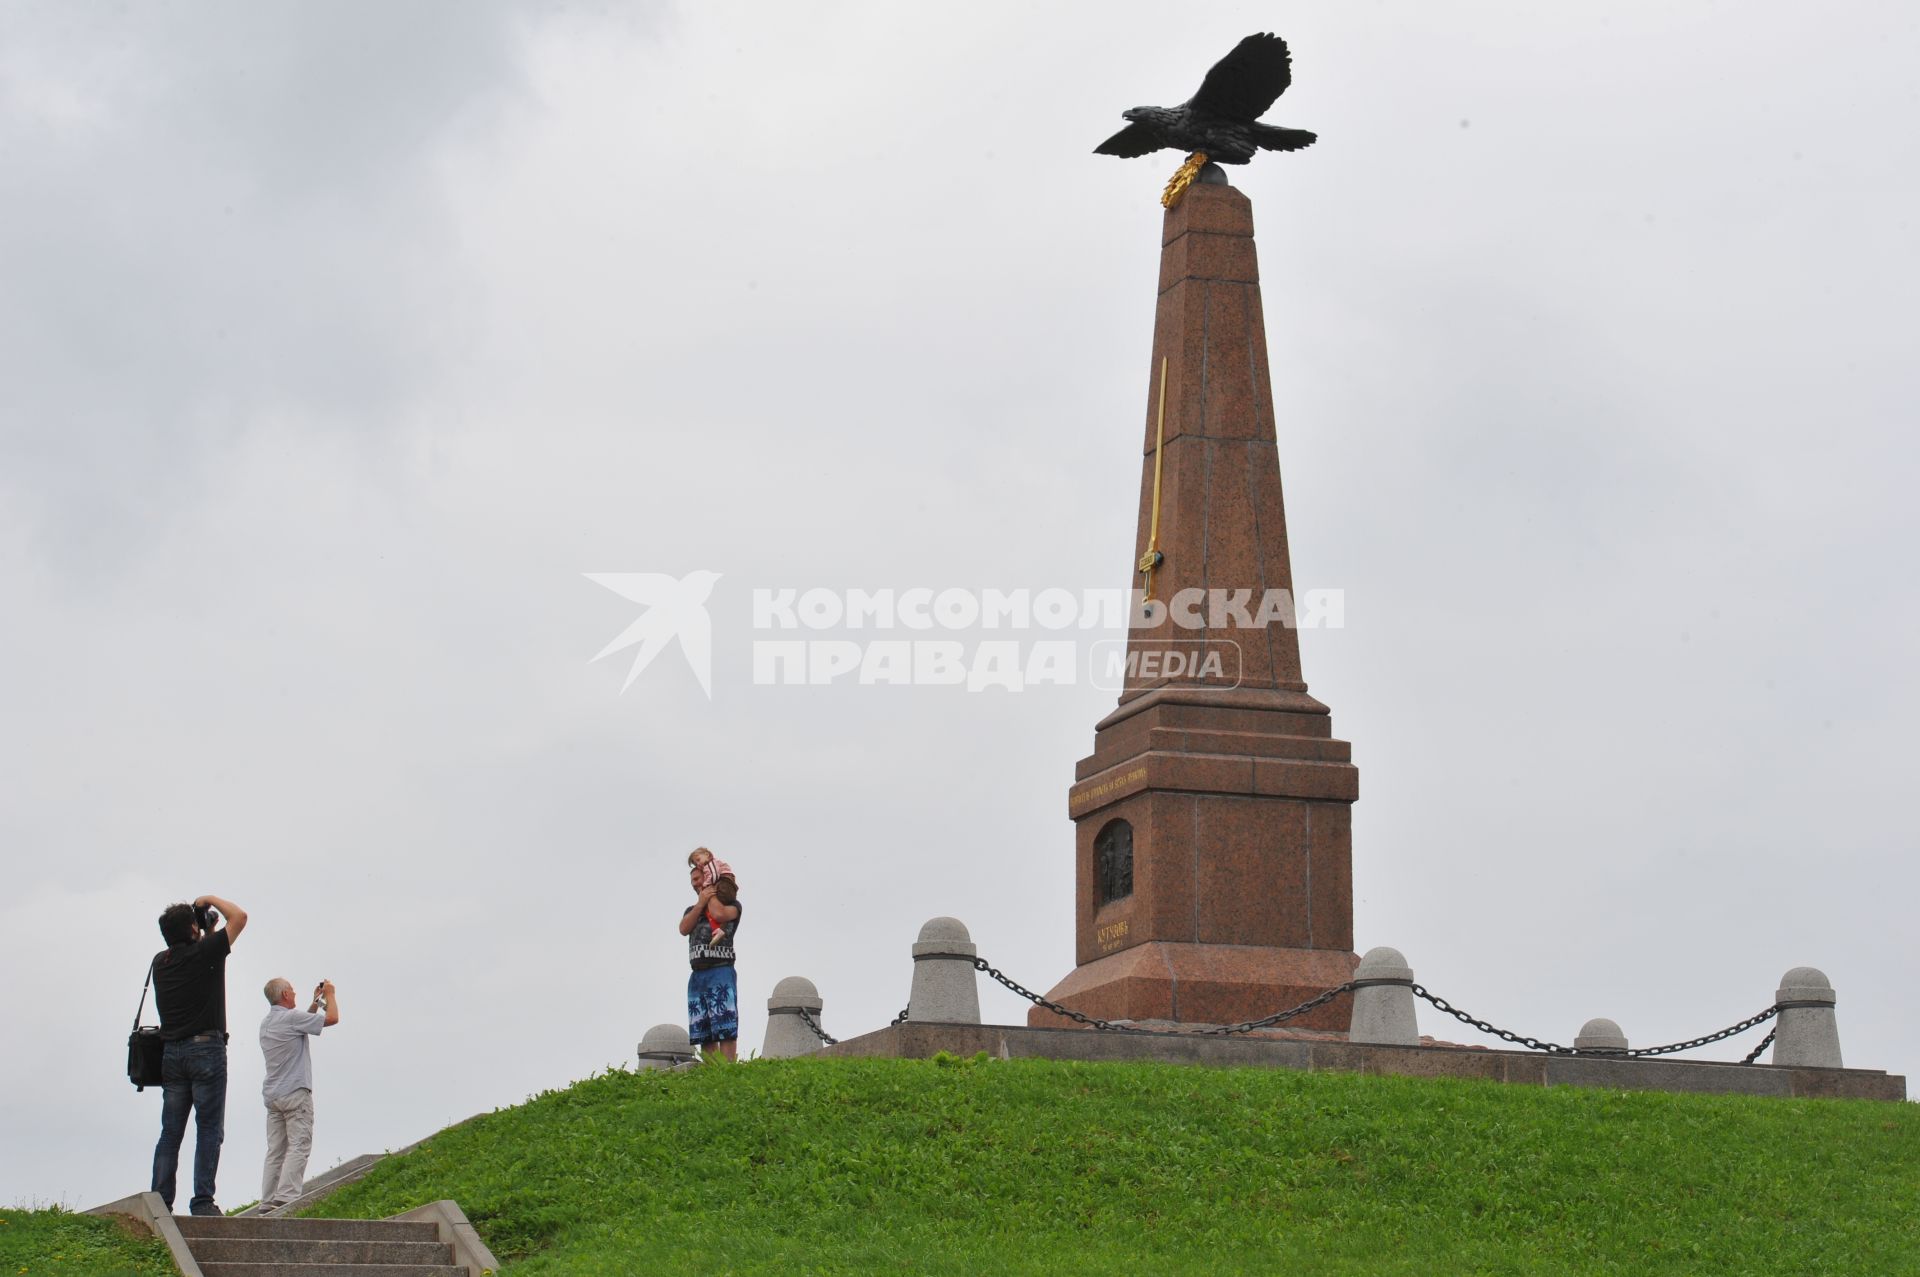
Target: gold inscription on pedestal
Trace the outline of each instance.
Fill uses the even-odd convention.
[[[1124,942],[1129,930],[1129,921],[1124,920],[1099,927],[1096,933],[1097,944],[1102,953],[1108,953],[1120,947]]]
[[[1138,781],[1145,780],[1148,770],[1143,766],[1110,780],[1073,793],[1070,797],[1070,806],[1077,806],[1097,798],[1112,794]]]

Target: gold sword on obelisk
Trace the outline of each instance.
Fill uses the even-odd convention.
[[[1160,372],[1152,501],[1150,524],[1149,546],[1138,562],[1137,570],[1145,574],[1145,594],[1148,601],[1152,601],[1153,571],[1165,558],[1157,549],[1157,539],[1161,499],[1161,486],[1167,365],[1167,357],[1163,356]]]

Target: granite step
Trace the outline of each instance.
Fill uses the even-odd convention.
[[[200,1265],[203,1277],[467,1277],[467,1268],[448,1264],[421,1265],[399,1264],[344,1265],[293,1262],[250,1263],[246,1262],[204,1262]]]
[[[433,1223],[402,1221],[175,1216],[182,1238],[204,1277],[463,1277],[468,1269],[455,1263],[453,1245],[441,1240]]]
[[[233,1239],[271,1239],[292,1240],[307,1239],[386,1242],[437,1241],[437,1230],[432,1223],[379,1220],[310,1218],[177,1216],[174,1220],[185,1238],[214,1237]]]
[[[192,1254],[203,1263],[274,1263],[297,1262],[307,1264],[352,1265],[395,1265],[444,1264],[450,1257],[450,1246],[437,1240],[386,1241],[325,1238],[247,1238],[204,1235],[190,1239]]]

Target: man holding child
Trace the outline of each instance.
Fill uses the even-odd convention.
[[[741,914],[735,881],[731,868],[702,846],[689,855],[690,883],[698,898],[684,911],[679,923],[679,934],[688,937],[691,972],[688,987],[688,1036],[707,1058],[736,1059],[738,1032],[738,1005],[734,941]]]

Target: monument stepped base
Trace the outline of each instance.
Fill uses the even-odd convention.
[[[1275,1008],[1296,1006],[1352,978],[1359,961],[1354,954],[1339,950],[1156,941],[1137,945],[1079,965],[1048,993],[1049,999],[1093,1018],[1118,1021],[1166,1020],[1191,1024],[1235,1024],[1271,1015]],[[1351,1012],[1351,1000],[1342,997],[1291,1022],[1298,1028],[1346,1030]],[[1029,1014],[1029,1028],[1063,1023],[1057,1014],[1037,1006]]]
[[[905,1022],[844,1041],[821,1052],[828,1056],[926,1058],[942,1051],[966,1057],[983,1052],[1002,1059],[1033,1058],[1093,1061],[1145,1061],[1223,1067],[1266,1067],[1397,1075],[1456,1077],[1530,1085],[1569,1085],[1617,1089],[1808,1098],[1906,1100],[1906,1078],[1881,1071],[1739,1064],[1675,1059],[1610,1059],[1446,1046],[1387,1046],[1328,1040],[1204,1036],[1190,1033],[1142,1034],[1015,1026]]]

